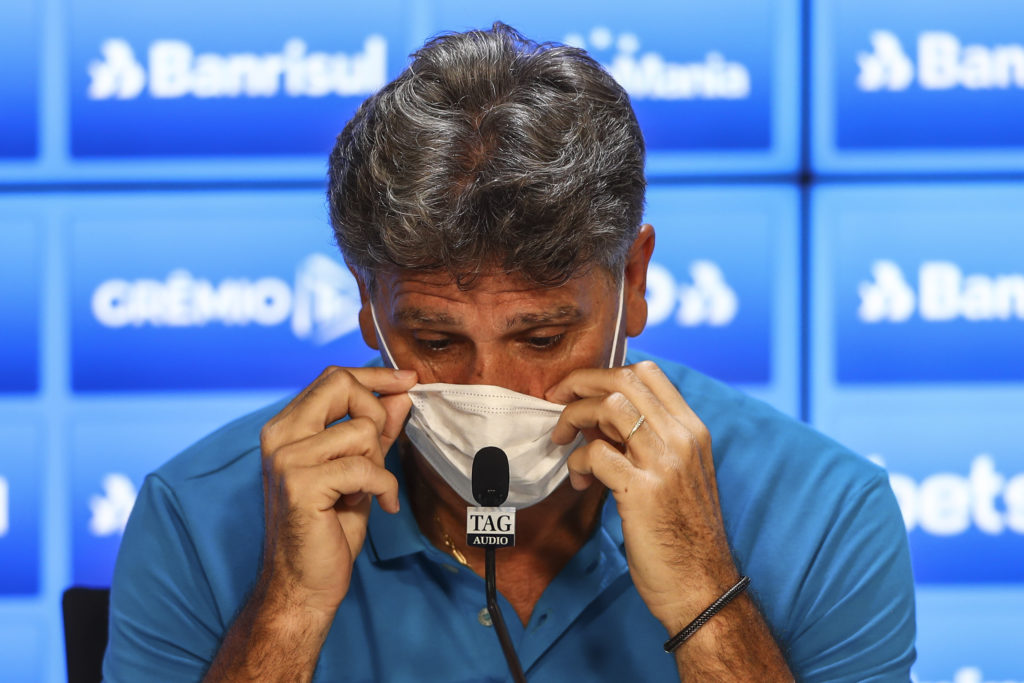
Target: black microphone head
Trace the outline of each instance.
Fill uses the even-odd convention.
[[[508,496],[509,486],[509,467],[507,455],[500,448],[489,446],[479,450],[474,457],[472,472],[472,494],[478,504],[484,507],[497,507],[504,503]]]

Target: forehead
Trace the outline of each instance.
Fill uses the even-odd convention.
[[[581,317],[598,305],[613,285],[608,274],[599,269],[593,269],[558,286],[541,286],[515,274],[490,271],[481,273],[468,288],[462,288],[446,273],[406,271],[393,271],[380,274],[376,281],[377,294],[375,298],[396,322],[417,323],[454,323],[461,319],[467,305],[476,312],[486,313],[521,322],[563,321]]]

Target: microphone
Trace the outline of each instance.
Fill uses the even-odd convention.
[[[472,493],[474,498],[480,506],[489,507],[498,507],[507,499],[509,487],[509,467],[507,455],[499,448],[490,446],[479,449],[474,458],[472,468]]]
[[[496,587],[495,554],[496,547],[514,545],[514,529],[515,509],[499,507],[507,500],[509,488],[509,467],[507,455],[498,447],[484,447],[477,452],[473,460],[472,475],[472,489],[473,497],[481,507],[467,509],[467,545],[485,546],[485,584],[487,608],[512,677],[516,683],[525,683],[526,680],[498,604]]]

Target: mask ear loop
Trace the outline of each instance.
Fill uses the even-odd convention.
[[[393,369],[397,369],[397,365],[394,360],[386,343],[380,328],[373,303],[371,298],[370,302],[371,316],[378,341],[380,347],[382,360],[386,366]]]
[[[619,338],[622,325],[624,309],[624,281],[625,277],[624,274],[620,282],[619,300],[615,328],[613,335],[613,344],[608,367],[611,368],[619,367],[624,364],[627,340],[623,337],[621,349],[619,347]]]

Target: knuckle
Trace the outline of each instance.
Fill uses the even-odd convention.
[[[350,428],[354,433],[354,437],[362,442],[371,441],[376,441],[380,434],[378,427],[374,420],[369,417],[363,416],[358,417],[353,417],[348,420]]]
[[[274,445],[279,441],[278,437],[281,430],[280,422],[275,418],[273,418],[264,424],[260,431],[260,437],[261,449],[266,453],[273,450]]]
[[[603,407],[615,412],[626,410],[631,405],[627,397],[623,393],[615,391],[605,396],[602,400]]]

